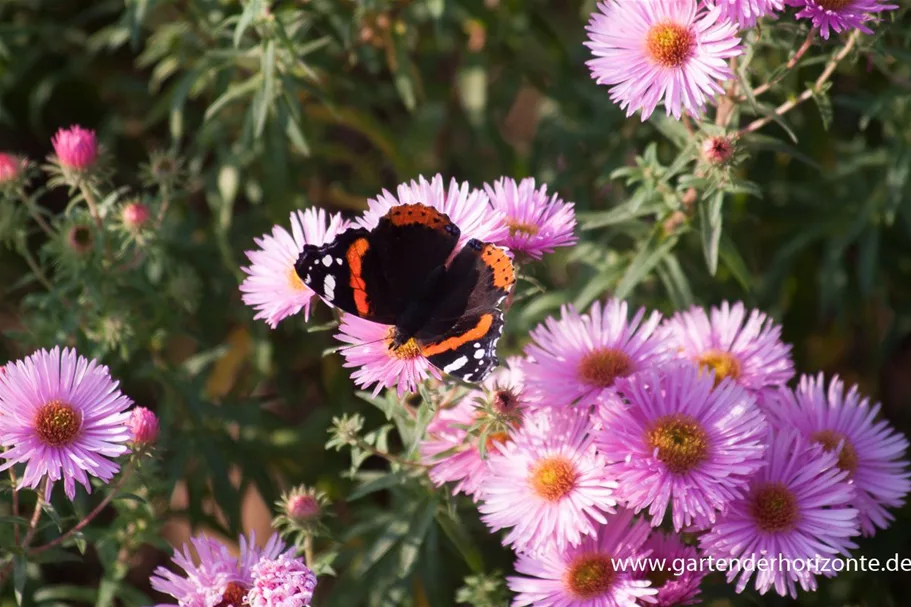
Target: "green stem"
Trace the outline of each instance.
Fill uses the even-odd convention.
[[[28,249],[26,243],[21,243],[20,252],[38,281],[49,291],[53,291],[55,289],[36,260]]]

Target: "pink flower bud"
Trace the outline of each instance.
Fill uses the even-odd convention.
[[[127,424],[131,431],[133,436],[133,440],[137,443],[148,444],[154,443],[158,436],[159,430],[159,422],[157,417],[150,409],[143,407],[135,407],[132,411]]]
[[[14,155],[3,152],[0,152],[0,185],[12,182],[18,178],[26,163],[20,158]]]
[[[287,500],[286,510],[288,517],[297,522],[303,522],[315,518],[320,512],[321,507],[316,497],[311,494],[294,494]]]
[[[734,148],[731,140],[726,137],[720,136],[712,137],[705,140],[702,145],[702,151],[704,159],[713,165],[721,165],[729,161],[733,154]]]
[[[146,205],[140,202],[131,202],[124,206],[121,212],[121,218],[126,228],[132,231],[140,231],[148,221],[150,216],[150,210]]]
[[[61,165],[68,168],[79,170],[83,170],[91,166],[96,160],[98,156],[98,149],[95,131],[85,129],[77,125],[73,125],[67,129],[59,129],[52,140],[54,150]]]

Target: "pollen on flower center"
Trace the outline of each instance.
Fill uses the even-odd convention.
[[[544,499],[551,502],[558,501],[574,489],[577,476],[574,466],[567,458],[556,456],[540,460],[534,465],[530,479],[531,486],[537,494]]]
[[[846,7],[854,2],[854,0],[816,0],[819,5],[823,8],[827,10],[837,11],[842,9]]]
[[[222,601],[215,607],[242,607],[244,604],[244,598],[247,593],[247,588],[239,583],[237,582],[230,582],[227,585],[222,597]]]
[[[852,476],[856,470],[858,465],[858,456],[854,447],[848,439],[842,434],[833,430],[824,430],[813,433],[810,438],[812,442],[819,444],[827,451],[831,452],[838,448],[839,444],[843,444],[839,453],[837,465],[841,470],[846,471]]]
[[[533,236],[538,234],[540,230],[539,226],[533,223],[523,222],[513,219],[507,219],[506,224],[509,230],[510,236],[523,235]]]
[[[395,358],[402,360],[414,359],[421,355],[421,349],[413,337],[399,347],[393,347],[396,328],[391,326],[386,336],[386,341],[390,354]]]
[[[565,584],[573,595],[579,599],[590,599],[604,594],[610,587],[615,577],[615,571],[610,559],[606,555],[594,554],[588,554],[579,557],[570,563],[565,576]]]
[[[720,384],[724,379],[729,378],[736,380],[740,378],[742,372],[740,362],[732,353],[718,350],[710,350],[699,356],[698,363],[702,369],[710,369],[714,371],[715,375],[715,385]]]
[[[77,435],[81,426],[81,417],[78,411],[67,403],[58,400],[54,400],[45,404],[38,410],[35,422],[35,429],[40,439],[48,446],[58,447],[70,444]]]
[[[764,532],[775,533],[791,530],[797,521],[799,514],[796,495],[782,483],[766,483],[752,493],[750,505],[750,513],[758,528]]]
[[[619,349],[605,348],[592,351],[583,356],[579,368],[579,375],[584,383],[601,387],[607,387],[612,386],[617,378],[629,375],[633,370],[632,362],[626,353]]]
[[[695,37],[688,27],[668,21],[653,25],[646,36],[646,45],[649,56],[661,66],[671,68],[679,68],[691,57],[695,44]]]
[[[288,284],[292,290],[299,291],[303,291],[308,288],[297,273],[293,266],[287,271]]]
[[[709,443],[707,434],[697,420],[682,414],[674,414],[659,418],[646,432],[646,442],[653,449],[658,449],[658,458],[665,466],[670,471],[677,474],[685,473],[695,468],[707,457]]]

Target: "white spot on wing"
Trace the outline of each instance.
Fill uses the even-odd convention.
[[[334,289],[336,285],[335,277],[330,274],[327,274],[324,279],[323,287],[324,293],[325,298],[330,301],[334,299]]]
[[[307,273],[304,278],[303,280],[305,284],[310,284],[311,280],[311,277],[309,273]]]
[[[479,360],[483,358],[484,358],[485,354],[484,350],[480,349],[476,349],[474,353],[474,358]]]
[[[443,368],[443,371],[447,373],[451,373],[460,369],[466,365],[468,361],[468,357],[463,355],[458,358],[448,365]]]
[[[332,256],[327,254],[322,258],[322,262],[324,266],[329,267],[331,266],[333,260]]]
[[[335,260],[337,265],[341,265],[343,264],[343,260],[340,258],[336,258]]]

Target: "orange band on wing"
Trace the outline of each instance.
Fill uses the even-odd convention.
[[[493,323],[493,314],[485,314],[480,316],[475,326],[466,332],[446,339],[441,342],[427,345],[422,347],[422,354],[425,356],[430,356],[455,349],[469,342],[478,340],[484,337],[490,329]]]
[[[359,238],[349,246],[346,256],[350,272],[350,285],[353,291],[353,297],[358,314],[363,316],[368,314],[370,310],[369,301],[366,290],[366,284],[362,276],[362,260],[369,248],[369,242],[364,238]]]
[[[439,229],[453,222],[444,214],[431,207],[421,204],[405,204],[394,206],[387,212],[386,218],[395,226],[402,226],[414,224],[426,225],[436,229]]]
[[[505,290],[509,290],[515,281],[515,276],[512,262],[503,250],[491,244],[485,244],[484,250],[482,254],[482,261],[493,271],[493,283],[495,287]]]

